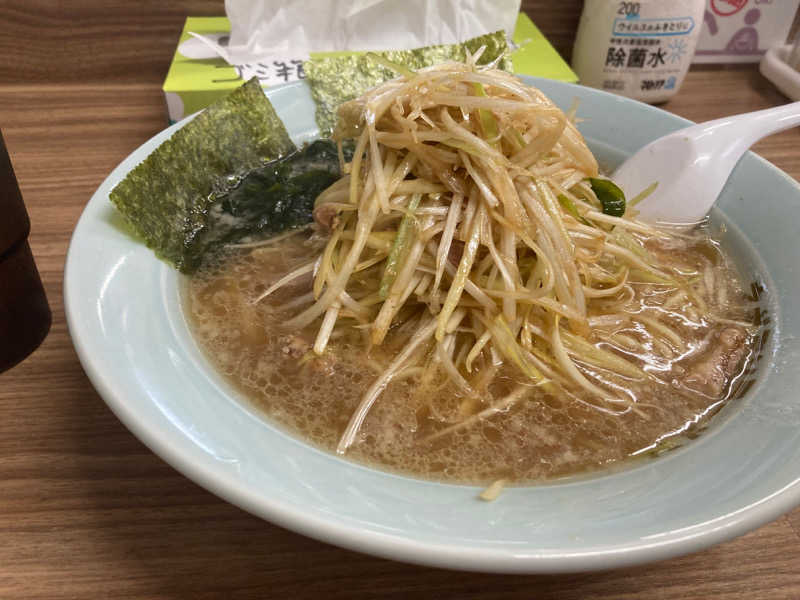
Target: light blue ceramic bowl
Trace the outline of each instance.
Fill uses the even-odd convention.
[[[124,175],[176,129],[179,123],[146,142],[115,169],[92,197],[75,230],[67,257],[64,295],[69,326],[78,355],[90,379],[114,412],[146,445],[191,479],[231,502],[274,523],[333,544],[404,561],[460,569],[505,572],[550,573],[608,568],[656,560],[701,549],[762,525],[800,503],[800,377],[797,370],[800,347],[800,311],[795,315],[792,302],[800,297],[800,235],[800,185],[756,155],[746,154],[726,187],[713,220],[727,223],[729,241],[747,272],[767,286],[772,332],[759,365],[757,382],[744,397],[725,408],[708,431],[697,440],[665,456],[613,474],[553,484],[507,489],[493,504],[476,500],[477,488],[422,481],[373,470],[320,451],[283,432],[238,398],[228,384],[211,369],[189,335],[179,301],[180,276],[125,233],[107,195]],[[581,130],[602,162],[609,167],[649,141],[688,122],[656,108],[583,87],[538,79],[533,82],[563,108],[580,98]],[[301,82],[267,92],[297,142],[312,138],[316,132],[308,88]]]

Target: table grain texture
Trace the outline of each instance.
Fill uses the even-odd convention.
[[[107,174],[137,146],[165,127],[165,106],[160,88],[185,17],[223,14],[223,1],[94,1],[0,0],[0,123],[32,221],[31,243],[55,316],[49,337],[31,357],[0,377],[0,599],[79,598],[354,598],[649,599],[800,599],[800,508],[736,540],[695,554],[640,567],[607,572],[559,576],[501,576],[455,572],[407,565],[343,550],[278,528],[220,500],[173,470],[125,429],[96,393],[79,364],[66,327],[62,297],[63,266],[70,235],[88,199]],[[663,108],[693,120],[706,120],[787,102],[784,97],[751,66],[693,68],[679,94]],[[525,9],[564,56],[568,57],[581,6],[580,0],[523,2]],[[794,130],[763,140],[754,150],[793,176],[800,179],[800,131]]]

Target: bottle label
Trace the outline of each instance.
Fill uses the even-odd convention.
[[[682,35],[688,34],[697,26],[691,16],[686,17],[668,18],[660,18],[640,19],[635,17],[631,18],[616,18],[613,25],[612,35],[616,36],[637,37],[658,37]]]
[[[579,33],[579,39],[576,45],[576,70],[585,84],[644,100],[657,101],[668,98],[679,86],[689,66],[701,25],[702,3],[698,12],[698,2],[677,1],[673,2],[657,2],[645,0],[638,2],[598,2],[587,2]]]
[[[630,11],[623,17],[615,17],[612,26],[606,56],[604,72],[614,74],[624,70],[641,77],[618,78],[613,76],[604,80],[603,88],[617,91],[625,89],[626,85],[639,87],[638,92],[645,94],[650,91],[673,90],[690,52],[690,44],[682,38],[694,32],[698,25],[691,16],[643,18],[639,16],[642,5],[638,2],[620,2],[618,12]]]

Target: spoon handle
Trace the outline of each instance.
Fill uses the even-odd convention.
[[[705,216],[723,188],[730,174],[745,152],[756,142],[766,136],[800,125],[800,101],[782,106],[719,119],[694,125],[671,133],[643,147],[615,171],[614,179],[627,194],[637,193],[653,182],[659,183],[656,191],[636,205],[641,217],[647,220],[693,225]]]
[[[800,102],[794,102],[780,106],[716,120],[705,124],[709,129],[713,129],[721,134],[725,129],[730,137],[730,141],[740,155],[762,138],[785,130],[800,125]],[[734,148],[730,148],[733,155]]]

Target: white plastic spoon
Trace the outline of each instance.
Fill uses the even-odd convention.
[[[745,151],[763,137],[800,125],[800,101],[782,106],[715,120],[691,126],[666,135],[646,145],[629,158],[614,172],[612,179],[625,192],[626,198],[632,198],[656,182],[657,186],[653,192],[636,205],[642,220],[653,222],[657,221],[685,225],[695,224],[704,218],[713,205],[732,171]]]

